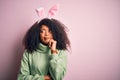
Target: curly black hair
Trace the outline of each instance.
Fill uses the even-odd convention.
[[[56,48],[60,50],[68,50],[69,47],[70,49],[70,42],[66,32],[67,32],[68,28],[63,24],[59,21],[55,19],[52,18],[52,19],[45,18],[43,19],[39,22],[38,21],[32,25],[28,31],[27,32],[23,40],[23,43],[25,47],[25,50],[26,48],[28,52],[32,53],[32,52],[37,50],[40,42],[41,43],[42,43],[40,39],[40,29],[42,25],[45,25],[49,27],[50,31],[52,31],[53,37],[53,39],[57,41],[57,45]]]

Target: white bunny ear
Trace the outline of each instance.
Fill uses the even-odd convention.
[[[45,18],[45,11],[43,7],[39,7],[41,8],[36,9],[36,11],[38,15],[41,19]]]
[[[53,6],[53,8],[52,6],[48,12],[48,18],[52,18],[56,13],[58,11],[59,5],[60,4],[57,4]]]

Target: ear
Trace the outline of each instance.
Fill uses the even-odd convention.
[[[51,18],[55,15],[58,10],[59,6],[59,4],[55,4],[57,5],[52,6],[48,12],[48,17]]]
[[[38,15],[41,19],[45,18],[45,11],[43,7],[39,7],[41,8],[36,9],[36,11]]]

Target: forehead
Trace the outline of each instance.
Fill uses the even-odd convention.
[[[42,25],[40,29],[49,29],[49,27],[45,25]]]

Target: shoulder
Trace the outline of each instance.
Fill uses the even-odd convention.
[[[23,57],[26,58],[30,57],[28,56],[32,54],[33,53],[28,52],[26,48],[23,53]]]

